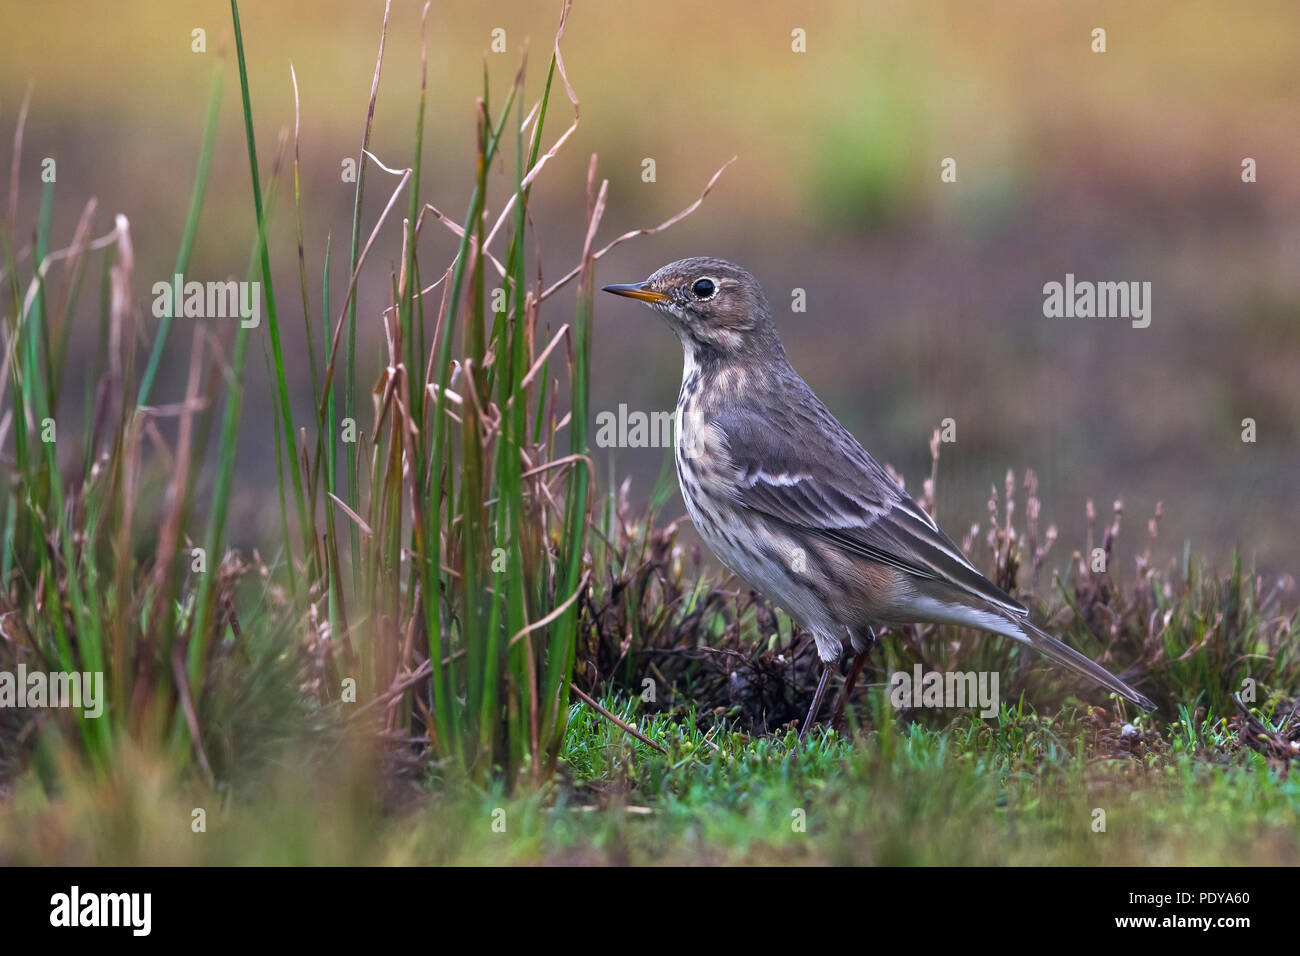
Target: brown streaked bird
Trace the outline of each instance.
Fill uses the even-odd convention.
[[[980,574],[934,520],[913,501],[837,420],[789,364],[766,299],[755,277],[737,265],[717,258],[697,257],[666,264],[643,282],[604,286],[604,291],[642,301],[663,315],[683,346],[685,362],[676,412],[676,470],[686,507],[701,537],[729,569],[786,611],[814,638],[823,669],[801,740],[817,716],[831,672],[849,641],[861,658],[874,641],[874,624],[938,623],[969,627],[1009,637],[1149,710],[1153,702],[1102,667],[1031,623],[1025,607]]]

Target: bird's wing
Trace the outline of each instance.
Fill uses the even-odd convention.
[[[810,401],[758,417],[752,409],[732,405],[714,418],[714,424],[724,436],[735,475],[735,492],[740,505],[815,535],[849,552],[954,590],[956,596],[978,599],[1018,617],[1027,614],[1026,608],[979,573],[938,525],[884,470],[809,392]]]

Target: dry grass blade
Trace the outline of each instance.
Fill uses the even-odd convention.
[[[664,755],[668,752],[664,748],[618,717],[605,708],[574,684],[570,682],[570,689],[589,706],[625,731]]]
[[[673,216],[656,226],[632,230],[619,236],[591,256],[593,260],[598,260],[621,243],[639,236],[652,235],[670,227],[695,211],[702,203],[723,173],[729,166],[738,160],[739,156],[733,156],[714,173],[696,200]],[[540,297],[543,301],[580,274],[582,265],[575,267],[568,273],[545,290]]]
[[[368,536],[373,536],[373,531],[368,523],[342,500],[332,493],[327,492],[327,496],[332,500],[337,507],[341,510]]]
[[[343,307],[332,333],[330,354],[322,390],[322,401],[318,411],[319,418],[323,420],[326,413],[326,400],[332,385],[342,330],[349,313],[349,308],[355,296],[358,281],[367,256],[381,229],[402,191],[411,178],[412,172],[408,168],[402,175],[401,180],[389,198],[359,256],[349,284]]]
[[[16,245],[17,213],[19,190],[19,180],[22,148],[26,123],[34,87],[34,80],[29,82],[22,101],[17,118],[12,155],[8,201],[8,212],[7,219],[10,232],[11,245]]]

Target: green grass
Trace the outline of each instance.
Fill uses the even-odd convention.
[[[435,768],[391,792],[374,784],[374,771],[385,763],[352,738],[321,763],[296,762],[255,790],[216,796],[197,788],[186,794],[134,752],[124,754],[112,776],[69,788],[60,800],[49,801],[34,780],[25,780],[0,812],[0,840],[10,862],[325,863],[519,863],[642,864],[721,863],[1162,865],[1293,864],[1300,860],[1300,782],[1270,769],[1263,755],[1236,749],[1231,734],[1219,731],[1189,746],[1176,726],[1122,756],[1104,753],[1107,727],[1069,713],[1051,717],[1006,712],[989,723],[962,716],[942,731],[887,722],[854,741],[817,732],[803,750],[794,749],[794,736],[751,738],[721,727],[706,735],[688,714],[647,717],[641,728],[668,751],[666,756],[635,740],[582,704],[573,707],[557,777],[538,789],[507,796],[499,783],[480,787],[454,782]],[[639,719],[632,701],[610,697],[602,702],[628,720]],[[206,834],[189,831],[194,806],[210,808]],[[1094,830],[1098,810],[1105,812],[1105,832]]]
[[[472,149],[477,173],[454,260],[444,265],[421,264],[422,229],[444,227],[420,197],[428,51],[422,23],[418,106],[410,167],[393,169],[368,152],[388,32],[386,16],[361,141],[348,267],[341,305],[324,242],[320,302],[308,279],[310,257],[295,117],[292,179],[302,319],[307,338],[314,416],[294,408],[272,268],[271,228],[287,166],[284,136],[267,173],[256,140],[250,74],[237,2],[230,4],[248,163],[253,235],[246,281],[260,284],[266,320],[259,329],[208,319],[193,335],[185,396],[158,396],[156,372],[175,345],[171,317],[156,326],[140,380],[131,299],[133,255],[127,223],[92,250],[81,231],[64,253],[51,253],[52,183],[44,187],[35,244],[21,246],[19,222],[6,222],[4,346],[11,466],[3,473],[4,611],[21,640],[5,647],[13,662],[105,673],[113,691],[104,720],[77,717],[87,756],[103,769],[121,744],[166,743],[175,770],[218,783],[212,750],[234,753],[215,674],[241,674],[247,688],[265,685],[259,673],[230,667],[230,657],[253,660],[252,641],[306,628],[310,652],[284,642],[282,674],[308,679],[311,705],[342,721],[365,713],[384,730],[424,734],[435,760],[450,759],[471,779],[541,780],[550,773],[564,732],[588,514],[586,418],[594,249],[574,250],[579,284],[566,364],[547,362],[542,376],[529,375],[546,328],[561,325],[524,268],[533,246],[528,215],[559,56],[552,55],[540,96],[527,111],[523,63],[498,107],[484,79]],[[240,485],[239,438],[260,426],[244,417],[248,349],[261,346],[274,400],[267,443],[276,454],[280,535],[269,539],[264,594],[250,605],[243,579],[251,568],[226,548],[232,500],[260,492]],[[75,372],[87,383],[85,452],[77,468],[68,453],[78,423],[69,406],[66,344],[82,316],[74,309],[84,261],[102,255],[107,287],[100,318],[104,347]],[[190,207],[179,241],[175,271],[184,273],[197,238],[212,157],[223,69],[214,71]],[[390,308],[364,320],[382,324],[387,350],[377,370],[356,351],[357,291],[364,281],[391,290]],[[397,181],[376,222],[362,222],[368,168],[372,163]],[[397,274],[374,267],[367,255],[385,229],[401,235],[403,254]],[[500,276],[485,245],[489,204],[511,207],[496,249],[506,244]],[[588,232],[595,234],[604,204],[588,209]],[[179,418],[174,445],[161,432]],[[513,174],[495,175],[508,155]],[[421,274],[443,278],[422,288]]]
[[[830,732],[816,737],[804,751],[793,750],[794,736],[755,739],[719,731],[713,735],[714,751],[691,723],[659,719],[648,724],[648,735],[670,747],[668,757],[616,738],[607,723],[578,716],[564,754],[577,783],[574,794],[602,809],[593,823],[557,825],[547,852],[562,853],[585,844],[635,862],[816,862],[866,864],[1026,864],[1294,862],[1300,854],[1300,785],[1267,769],[1265,758],[1250,751],[1211,765],[1176,740],[1166,749],[1090,762],[1089,731],[1077,718],[1007,713],[989,723],[964,716],[942,731],[887,722],[854,743]],[[1094,810],[1106,811],[1106,832],[1093,831]],[[628,807],[647,807],[651,813],[630,813]],[[796,812],[802,811],[807,825],[800,830]]]

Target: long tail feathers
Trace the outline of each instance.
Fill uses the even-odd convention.
[[[1026,643],[1051,660],[1114,691],[1145,710],[1155,710],[1155,704],[1146,697],[1087,657],[1030,623],[1027,618],[1019,618],[1014,621],[1015,626],[1022,631]]]

